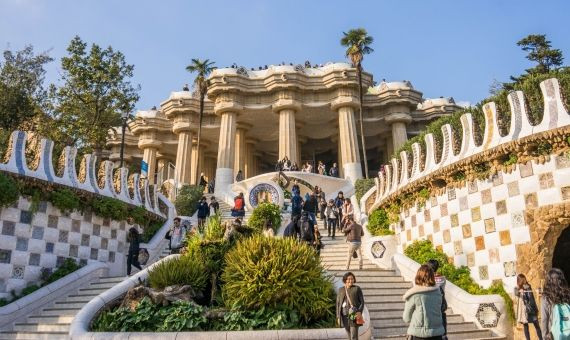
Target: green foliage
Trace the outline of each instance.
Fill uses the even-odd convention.
[[[537,145],[536,154],[541,155],[550,155],[552,152],[552,146],[550,143],[546,142],[543,142]]]
[[[157,232],[163,226],[164,222],[160,220],[153,220],[145,226],[143,224],[143,231],[141,237],[141,242],[148,243]]]
[[[142,225],[146,224],[147,220],[147,213],[146,209],[142,206],[137,206],[129,210],[129,216],[132,217],[135,223]]]
[[[486,289],[477,284],[470,275],[470,270],[467,266],[456,267],[450,263],[446,254],[433,248],[431,241],[427,240],[420,240],[413,243],[404,250],[404,254],[413,260],[421,264],[425,263],[429,260],[433,259],[437,260],[440,264],[438,272],[447,278],[451,282],[471,294],[477,295],[498,294],[504,298],[508,313],[511,320],[514,320],[513,302],[504,289],[502,283],[496,283]]]
[[[454,173],[453,176],[452,176],[455,181],[460,181],[465,180],[466,176],[464,171],[458,171]]]
[[[554,67],[561,66],[563,61],[562,51],[559,49],[552,49],[550,41],[546,39],[546,35],[537,35],[531,34],[517,42],[517,46],[521,46],[522,51],[528,52],[527,59],[539,63],[535,67],[526,70],[528,74],[541,73],[547,73]]]
[[[383,209],[376,209],[370,216],[368,222],[368,229],[372,235],[377,236],[389,235],[393,235],[395,233],[389,229],[390,224],[387,212]]]
[[[45,279],[43,285],[47,285],[48,284],[56,281],[64,277],[81,268],[82,266],[77,263],[74,259],[70,258],[66,258],[62,265],[59,267]]]
[[[307,323],[331,317],[335,301],[335,293],[330,279],[326,274],[314,249],[291,238],[268,238],[258,234],[249,238],[242,240],[226,254],[226,264],[222,277],[225,284],[223,288],[223,295],[226,305],[235,309],[246,310],[264,308],[277,309],[284,305],[294,311],[298,312],[301,319]]]
[[[488,163],[480,163],[478,164],[474,164],[473,167],[474,170],[477,177],[477,178],[482,179],[489,177],[490,167]]]
[[[0,59],[0,130],[5,130],[8,134],[13,130],[20,128],[35,128],[35,126],[33,118],[41,114],[46,100],[46,92],[43,86],[44,78],[46,72],[44,66],[53,60],[46,52],[35,54],[31,45],[28,45],[22,50],[14,52],[8,49],[3,52],[3,61]]]
[[[297,328],[300,320],[297,312],[289,310],[285,307],[281,309],[273,309],[262,307],[256,310],[232,310],[224,315],[223,324],[223,330],[230,331],[237,331],[261,329],[286,329]]]
[[[16,182],[13,178],[2,173],[0,173],[0,192],[2,193],[0,196],[0,209],[9,206],[13,204],[18,200],[20,195],[20,191],[18,186]]]
[[[110,218],[116,220],[125,220],[128,216],[128,206],[123,202],[116,199],[105,197],[99,197],[93,199],[92,204],[92,208],[94,213],[99,216],[105,218]]]
[[[185,255],[159,263],[149,272],[148,280],[151,287],[157,289],[162,289],[168,286],[175,285],[189,285],[197,292],[203,292],[206,285],[207,277],[205,271],[204,265],[200,259]]]
[[[86,149],[101,150],[105,145],[109,128],[120,125],[122,112],[131,112],[139,98],[138,93],[140,86],[134,86],[129,82],[133,75],[134,66],[126,63],[124,55],[110,46],[104,49],[93,43],[89,51],[86,44],[77,35],[71,41],[67,49],[69,55],[61,58],[61,81],[62,85],[58,88],[52,85],[49,92],[52,103],[53,113],[53,122],[48,132],[52,140],[64,141],[68,144],[80,146]]]
[[[209,240],[218,240],[223,238],[225,230],[221,220],[221,215],[219,211],[214,215],[210,216],[207,220],[204,232],[204,239]]]
[[[184,185],[178,192],[174,203],[177,211],[179,215],[184,216],[192,216],[197,209],[197,205],[199,201],[203,195],[204,188],[201,186],[196,186]]]
[[[357,179],[355,183],[355,194],[358,201],[360,202],[360,200],[375,184],[374,179]]]
[[[277,231],[281,224],[281,212],[279,206],[275,204],[271,203],[261,203],[254,209],[251,216],[248,221],[248,226],[256,230],[262,232],[267,222],[270,222],[274,231]]]
[[[509,154],[507,159],[503,162],[503,165],[507,166],[515,164],[518,162],[518,156],[515,154]]]
[[[64,213],[68,213],[74,210],[78,210],[80,206],[80,200],[78,196],[72,190],[65,188],[58,188],[50,193],[50,202],[57,208]]]
[[[92,330],[102,332],[106,331],[135,332],[153,332],[202,330],[207,326],[206,319],[203,314],[203,308],[190,302],[182,301],[177,301],[168,306],[164,307],[153,304],[148,297],[144,297],[136,307],[134,311],[124,308],[119,308],[101,313],[92,324]]]

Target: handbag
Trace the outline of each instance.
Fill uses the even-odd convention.
[[[363,317],[361,312],[358,311],[354,314],[356,314],[354,321],[357,325],[364,325],[365,321]],[[352,310],[354,308],[355,308],[351,301],[347,288],[345,286],[345,293]]]
[[[145,248],[140,248],[139,250],[138,257],[137,259],[140,265],[146,265],[146,264],[148,261],[150,256],[148,250]]]

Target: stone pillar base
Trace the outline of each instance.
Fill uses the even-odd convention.
[[[230,201],[233,206],[233,197],[230,197],[232,192],[231,188],[234,178],[233,168],[216,168],[215,187],[215,195],[217,199],[222,199],[226,202]]]
[[[355,162],[353,163],[347,163],[342,165],[344,172],[344,178],[351,181],[354,184],[357,179],[363,178],[361,165],[360,162]]]

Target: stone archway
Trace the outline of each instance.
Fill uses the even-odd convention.
[[[557,241],[554,251],[553,256],[552,267],[560,268],[564,273],[567,281],[570,280],[570,228],[567,226],[562,232]]]
[[[552,268],[553,258],[557,242],[562,233],[570,224],[570,203],[561,203],[542,207],[535,209],[530,209],[525,212],[525,220],[528,225],[531,239],[529,243],[522,244],[516,246],[517,260],[517,272],[525,274],[533,287],[540,287],[546,272]]]

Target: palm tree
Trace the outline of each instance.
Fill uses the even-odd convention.
[[[373,37],[369,35],[364,28],[359,28],[355,29],[352,29],[347,32],[343,32],[343,36],[340,42],[342,46],[347,47],[345,54],[351,60],[352,64],[357,70],[357,76],[359,88],[359,109],[360,129],[363,157],[365,169],[365,177],[368,178],[368,167],[365,142],[365,138],[363,128],[363,119],[362,114],[363,102],[362,79],[362,62],[364,54],[371,54],[374,50],[368,45],[371,45],[373,41]]]
[[[214,62],[210,62],[209,59],[202,60],[196,59],[192,59],[191,64],[186,67],[186,70],[192,73],[196,72],[197,75],[194,81],[195,86],[198,88],[199,92],[200,103],[199,110],[199,122],[197,142],[197,155],[199,155],[200,151],[201,131],[203,118],[204,104],[205,97],[208,89],[208,83],[207,76],[217,67],[213,66]],[[201,165],[199,163],[200,158],[201,157],[197,156],[196,165],[196,184],[199,184],[200,178],[200,174],[199,170]]]

